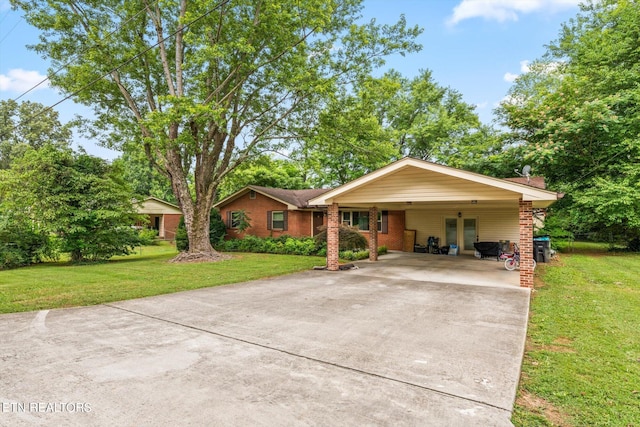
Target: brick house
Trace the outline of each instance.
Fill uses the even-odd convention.
[[[288,235],[296,237],[307,237],[316,235],[320,226],[327,225],[326,208],[309,205],[309,199],[320,196],[330,190],[324,189],[290,190],[264,187],[250,185],[215,204],[227,226],[227,238],[242,237],[246,234],[262,237]],[[385,245],[392,250],[402,250],[405,221],[404,211],[399,210],[379,211],[376,223],[378,234],[378,246]],[[359,228],[364,236],[369,239],[369,225],[368,210],[345,208],[340,210],[341,222]],[[245,211],[251,226],[242,233],[238,233],[236,219],[240,210]]]

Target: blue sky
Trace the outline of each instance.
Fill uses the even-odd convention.
[[[506,95],[515,77],[525,71],[527,63],[541,57],[545,51],[545,45],[557,38],[562,23],[578,14],[578,0],[365,0],[363,13],[365,20],[375,18],[378,23],[394,23],[403,13],[409,25],[417,25],[425,29],[418,41],[423,45],[422,51],[403,57],[398,55],[388,59],[386,68],[394,68],[407,77],[413,77],[422,69],[430,69],[437,84],[450,87],[461,93],[465,101],[476,106],[476,111],[484,123],[492,123],[493,110]],[[0,99],[14,99],[45,78],[49,63],[24,46],[37,41],[38,33],[23,20],[20,13],[11,11],[7,0],[0,0]],[[48,106],[56,103],[63,98],[45,84],[19,99],[36,101]],[[90,114],[86,108],[67,101],[56,107],[63,121],[69,120],[75,114],[85,115]],[[92,154],[111,159],[116,157],[118,153],[99,147],[87,140],[79,143]]]

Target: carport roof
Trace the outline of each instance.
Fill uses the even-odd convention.
[[[371,205],[391,205],[403,203],[426,202],[437,202],[441,203],[465,201],[499,201],[504,202],[521,200],[533,202],[533,207],[540,208],[547,207],[560,198],[561,194],[521,183],[505,180],[412,158],[404,158],[375,171],[309,200],[309,205],[323,206],[333,204],[358,206]]]

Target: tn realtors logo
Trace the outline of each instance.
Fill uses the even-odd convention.
[[[82,413],[91,412],[91,404],[84,402],[4,402],[0,402],[0,413]]]

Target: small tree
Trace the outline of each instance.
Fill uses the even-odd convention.
[[[361,234],[357,228],[342,224],[339,226],[339,251],[352,250],[359,250],[367,248],[368,244],[366,238]],[[314,238],[318,244],[325,243],[327,240],[327,227],[323,226],[318,234]]]

